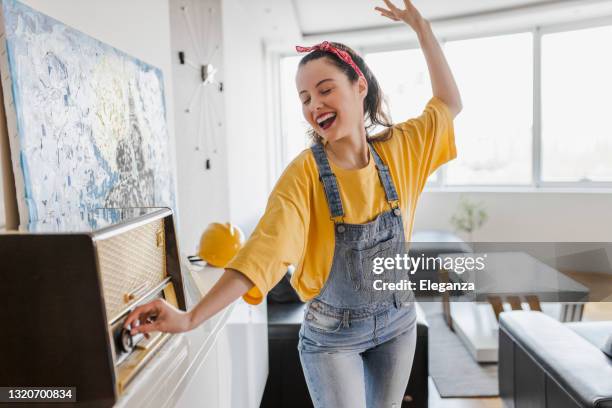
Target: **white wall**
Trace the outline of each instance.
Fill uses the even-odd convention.
[[[473,241],[502,242],[576,242],[580,241],[603,242],[612,242],[612,193],[528,192],[474,192],[462,194],[474,201],[482,202],[488,213],[489,219],[482,229],[474,233]],[[456,209],[461,193],[455,192],[425,192],[421,197],[416,212],[415,229],[438,229],[453,230],[449,220]]]
[[[210,222],[224,222],[229,221],[227,167],[227,147],[225,142],[224,93],[219,93],[216,84],[206,85],[206,89],[201,87],[201,75],[192,66],[179,64],[178,52],[183,50],[187,59],[192,63],[201,63],[198,58],[212,58],[205,63],[211,63],[219,70],[214,80],[225,82],[225,73],[223,67],[223,51],[221,44],[220,0],[169,0],[171,40],[171,55],[173,71],[174,99],[176,126],[177,172],[180,216],[179,221],[179,237],[182,251],[191,254],[198,248],[200,235]],[[210,127],[206,125],[202,119],[209,119],[213,110],[219,115],[217,119],[223,126],[217,129],[217,152],[204,151],[204,145],[198,152],[195,148],[198,143],[198,134],[202,137],[207,137],[209,149],[212,144]],[[193,99],[192,113],[184,112]],[[210,169],[205,168],[206,157],[210,158]],[[210,50],[216,46],[220,47],[215,53]],[[188,6],[185,12],[181,11],[181,6]]]
[[[172,59],[174,74],[177,164],[181,216],[179,229],[182,249],[187,252],[193,252],[198,247],[200,234],[208,223],[230,221],[241,227],[248,237],[263,212],[271,186],[269,181],[268,160],[271,151],[268,131],[266,127],[264,54],[263,49],[263,33],[258,25],[254,24],[251,12],[241,0],[203,0],[196,4],[189,0],[170,0]],[[179,64],[176,56],[179,50],[185,51],[188,59],[198,62],[190,30],[180,9],[183,4],[195,15],[206,15],[206,10],[210,7],[214,8],[218,21],[212,26],[210,33],[218,35],[220,47],[211,62],[219,69],[216,79],[223,83],[223,93],[214,97],[214,104],[223,125],[221,134],[217,141],[218,151],[212,158],[211,170],[204,170],[204,157],[193,149],[197,117],[183,112],[199,81],[191,68]],[[197,45],[201,55],[210,46],[209,41],[201,39],[207,43]],[[191,26],[195,36],[199,36],[198,27],[205,22],[201,20]]]
[[[254,22],[252,17],[242,1],[230,0],[223,0],[223,40],[225,79],[226,117],[226,131],[228,158],[229,209],[232,222],[238,224],[248,236],[263,213],[270,188],[267,161],[272,150],[270,136],[266,126],[264,55],[262,28]]]

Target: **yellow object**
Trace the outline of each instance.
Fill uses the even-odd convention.
[[[224,224],[218,223],[212,223],[207,226],[202,235],[200,240],[199,253],[200,258],[209,264],[216,267],[225,267],[228,262],[233,258],[242,246],[244,242],[244,236],[241,230],[235,225],[228,222]]]
[[[316,296],[327,280],[333,258],[335,242],[333,225],[313,154],[308,148],[288,165],[270,195],[264,215],[246,244],[227,266],[244,274],[256,285],[243,296],[244,300],[252,304],[260,303],[266,294],[285,274],[289,265],[295,265],[296,269],[292,276],[291,283],[302,300],[306,301]],[[450,110],[440,98],[433,97],[419,117],[394,125],[390,139],[373,143],[374,147],[390,169],[391,175],[399,196],[406,240],[410,238],[417,201],[429,175],[441,165],[456,157],[453,122]],[[370,221],[389,207],[371,156],[368,165],[358,170],[347,170],[339,167],[330,160],[330,166],[337,178],[345,215],[344,222],[360,224]]]

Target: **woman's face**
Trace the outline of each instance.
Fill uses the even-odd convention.
[[[363,109],[363,101],[367,93],[367,84],[362,78],[352,83],[342,71],[326,58],[320,58],[308,62],[304,65],[299,67],[296,78],[296,84],[302,106],[303,116],[313,129],[328,142],[333,142],[359,131],[364,128]]]

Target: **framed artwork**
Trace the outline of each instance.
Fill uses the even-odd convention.
[[[20,225],[82,214],[97,208],[167,206],[176,210],[174,181],[171,163],[162,74],[160,70],[120,51],[14,0],[2,0],[2,16],[0,23],[3,35],[0,39],[0,65],[6,120]]]

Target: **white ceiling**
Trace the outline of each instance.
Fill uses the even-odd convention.
[[[374,10],[374,6],[383,6],[384,2],[380,0],[292,0],[294,5],[299,26],[303,35],[316,35],[326,33],[373,28],[387,26],[391,23],[388,19],[382,17]],[[489,12],[517,9],[544,4],[569,2],[566,0],[417,0],[413,0],[413,3],[425,17],[432,21],[476,15]],[[393,0],[398,7],[403,5],[403,0]]]
[[[401,23],[392,22],[382,17],[374,10],[375,6],[384,4],[382,0],[236,0],[250,15],[265,39],[268,49],[283,53],[291,53],[295,44],[319,42],[330,38],[356,46],[380,46],[396,44],[405,44],[416,41],[411,30],[406,30]],[[591,19],[612,18],[612,0],[413,0],[413,4],[432,22],[437,35],[446,38],[475,35],[494,34],[504,30],[518,30]],[[393,0],[397,6],[403,5],[403,0]]]

